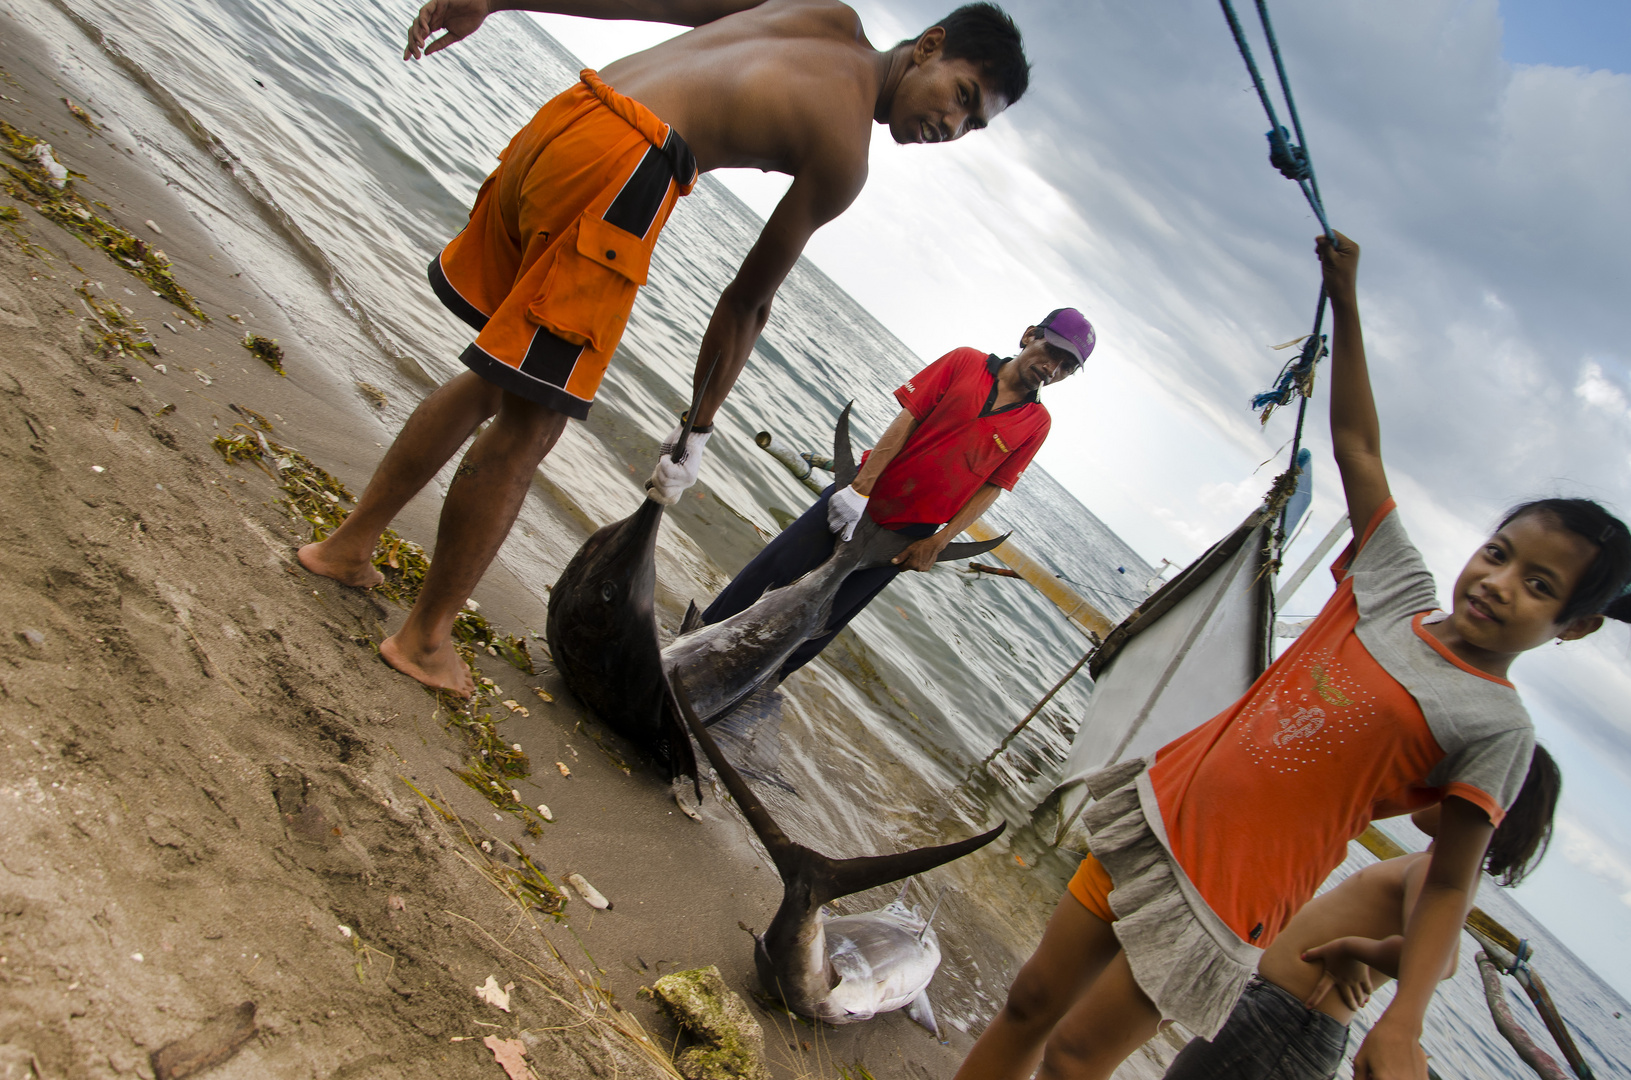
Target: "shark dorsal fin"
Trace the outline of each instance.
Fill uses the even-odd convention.
[[[693,599],[689,604],[679,629],[679,634],[687,634],[703,625],[702,615]]]
[[[858,473],[849,431],[849,418],[853,402],[847,403],[840,415],[835,430],[833,450],[832,454],[834,482],[837,488],[841,489],[853,483]]]
[[[985,833],[957,842],[886,855],[836,860],[793,842],[785,835],[697,717],[682,687],[670,682],[670,701],[705,753],[777,867],[785,884],[801,877],[809,883],[812,903],[818,904],[925,872],[966,855],[995,840],[1006,829],[1006,822]]]

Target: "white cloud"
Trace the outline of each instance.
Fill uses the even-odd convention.
[[[1607,378],[1601,366],[1594,361],[1587,361],[1582,367],[1580,376],[1575,386],[1575,395],[1588,404],[1617,417],[1631,417],[1631,408],[1622,389]]]
[[[1631,908],[1631,862],[1572,817],[1560,815],[1555,822],[1554,840],[1564,858],[1602,880],[1620,893],[1619,900]]]

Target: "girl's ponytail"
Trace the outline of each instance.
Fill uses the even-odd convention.
[[[1550,842],[1555,811],[1561,789],[1561,773],[1553,758],[1542,746],[1536,744],[1527,776],[1517,798],[1494,833],[1485,856],[1485,870],[1504,886],[1512,886],[1521,881],[1538,866]]]

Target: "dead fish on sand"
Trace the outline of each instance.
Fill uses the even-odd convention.
[[[983,834],[955,843],[883,856],[833,859],[789,840],[704,727],[680,687],[675,687],[671,707],[677,709],[775,864],[785,887],[782,901],[766,933],[756,936],[755,961],[761,985],[798,1014],[836,1024],[854,1022],[905,1007],[911,1017],[939,1036],[926,991],[940,961],[939,945],[927,923],[899,899],[877,911],[836,918],[826,917],[821,905],[837,898],[916,875],[970,853],[995,840],[1006,829],[1006,822]]]
[[[662,651],[662,663],[671,680],[684,688],[703,723],[713,723],[774,676],[799,645],[826,632],[834,599],[842,583],[855,571],[887,565],[913,542],[911,537],[882,527],[864,514],[850,541],[837,541],[832,555],[820,566],[782,588],[769,590],[748,608],[717,623],[702,626],[694,604],[688,612],[679,637]],[[849,405],[845,407],[836,426],[833,454],[835,485],[842,488],[852,482],[857,472],[849,439]],[[990,541],[949,543],[936,560],[941,562],[971,557],[991,550],[1007,540],[1006,534]]]
[[[546,629],[547,643],[556,666],[568,688],[614,731],[652,753],[669,779],[697,772],[690,741],[664,704],[666,694],[654,608],[656,542],[665,507],[648,496],[632,516],[605,526],[593,533],[569,562],[551,590]],[[688,411],[672,460],[680,461],[703,393],[712,374],[711,368]]]

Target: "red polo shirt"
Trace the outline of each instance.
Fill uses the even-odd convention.
[[[880,525],[894,527],[914,523],[946,524],[987,481],[1010,491],[1045,440],[1051,424],[1050,415],[1035,395],[999,409],[992,408],[997,393],[996,374],[1006,360],[969,348],[959,348],[941,357],[895,391],[896,399],[920,424],[875,483],[868,506],[869,515]]]

